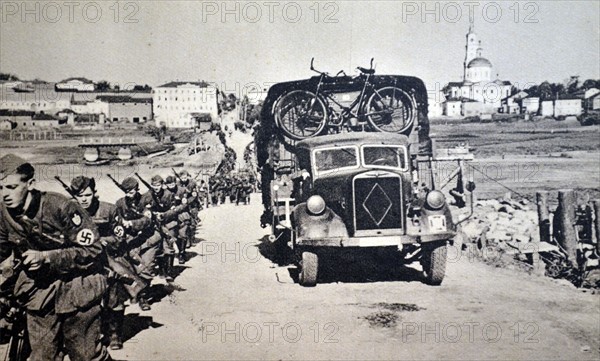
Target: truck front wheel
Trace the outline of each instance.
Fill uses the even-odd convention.
[[[444,279],[446,267],[447,251],[446,241],[432,245],[422,245],[423,248],[421,262],[425,276],[425,282],[430,285],[440,285]]]
[[[317,282],[318,268],[318,257],[315,253],[309,252],[303,252],[302,255],[301,268],[299,276],[299,284],[306,287],[311,287],[315,286]]]

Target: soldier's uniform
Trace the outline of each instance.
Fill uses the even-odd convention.
[[[160,245],[161,237],[157,229],[153,227],[153,223],[150,211],[146,212],[146,207],[139,192],[135,192],[133,197],[124,197],[116,201],[116,216],[118,220],[123,223],[122,228],[118,228],[117,236],[126,237],[130,250],[129,255],[134,261],[137,274],[150,283],[155,274],[154,267],[156,254]],[[138,189],[139,185],[136,179],[130,177],[125,179],[120,186],[123,191],[127,192],[131,192]],[[138,296],[139,305],[142,310],[149,310],[147,289],[140,292]]]
[[[199,212],[203,209],[201,201],[199,188],[196,182],[188,177],[191,175],[184,169],[180,174],[181,179],[177,182],[178,188],[185,189],[187,200],[187,204],[190,217],[191,217],[189,230],[187,233],[187,247],[191,247],[197,226],[200,224]]]
[[[207,209],[210,205],[210,203],[209,190],[205,181],[203,180],[202,179],[198,187],[198,194],[201,206],[206,206]]]
[[[97,228],[89,216],[75,201],[57,193],[29,190],[24,204],[10,209],[4,201],[0,205],[0,262],[11,256],[22,260],[14,288],[14,294],[27,311],[27,326],[32,353],[29,360],[56,360],[62,350],[72,361],[105,360],[111,359],[106,349],[101,343],[100,318],[100,303],[106,287],[106,276],[103,271],[102,254],[103,250]],[[33,167],[18,157],[9,155],[0,159],[3,183],[8,175],[21,173],[24,165],[30,166],[33,178]],[[29,258],[33,254],[35,260],[33,264]]]
[[[180,207],[181,209],[177,217],[177,243],[179,264],[183,264],[187,261],[186,256],[186,251],[192,229],[191,222],[192,224],[192,218],[190,214],[190,198],[188,198],[188,193],[186,188],[179,186],[173,176],[169,176],[166,178],[167,190],[174,195],[174,207]]]
[[[72,180],[68,192],[76,197],[89,188],[94,194],[91,203],[85,210],[91,216],[99,231],[101,242],[105,249],[105,254],[110,272],[108,278],[108,288],[104,298],[104,311],[103,316],[110,340],[110,349],[122,349],[122,336],[125,307],[125,301],[131,298],[136,299],[140,292],[148,286],[148,281],[138,276],[133,265],[128,258],[129,247],[124,236],[124,229],[118,222],[115,205],[99,200],[95,195],[95,179],[79,176]],[[115,236],[115,231],[121,235]]]
[[[155,216],[159,224],[162,242],[158,246],[157,253],[160,271],[168,280],[172,280],[172,270],[176,251],[177,229],[177,216],[185,206],[175,206],[175,195],[162,187],[163,183],[163,178],[157,175],[152,178],[151,183],[152,187],[161,187],[158,192],[151,189],[147,193],[143,194],[141,202],[145,205],[146,209],[150,210]]]

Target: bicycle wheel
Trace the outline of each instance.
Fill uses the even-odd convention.
[[[411,128],[416,114],[416,107],[413,97],[400,88],[390,86],[376,89],[369,99],[365,110],[369,124],[378,131],[394,133],[402,133]]]
[[[302,140],[319,134],[324,128],[327,122],[327,114],[326,107],[323,101],[313,93],[305,90],[296,90],[284,95],[277,103],[275,107],[275,118],[279,127],[286,136],[295,140]]]

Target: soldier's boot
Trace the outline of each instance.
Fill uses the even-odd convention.
[[[166,255],[164,256],[165,268],[165,277],[167,282],[171,282],[174,280],[173,275],[174,261],[175,255],[173,254],[169,254],[171,255]]]
[[[110,339],[109,348],[112,350],[119,350],[123,348],[122,334],[123,329],[124,317],[124,310],[119,311],[110,311],[109,324],[109,333]]]
[[[166,277],[165,266],[165,260],[166,256],[164,255],[159,256],[156,261],[158,268],[158,276],[163,279]]]
[[[141,290],[137,298],[139,307],[143,311],[147,311],[151,309],[148,298],[147,289]]]

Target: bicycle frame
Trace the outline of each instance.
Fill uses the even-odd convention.
[[[360,114],[360,111],[363,107],[366,101],[368,88],[374,90],[374,88],[370,81],[371,74],[365,74],[365,77],[360,94],[355,98],[349,106],[344,106],[334,98],[331,94],[335,94],[337,92],[325,92],[321,90],[324,78],[329,76],[327,74],[321,73],[315,94],[317,97],[321,96],[321,98],[325,99],[328,107],[328,113],[336,115],[332,119],[338,118],[339,120],[330,124],[338,127],[340,126],[351,117],[357,118],[361,123],[367,121],[364,119],[365,114]],[[329,105],[330,100],[343,110],[339,113],[334,111]]]

